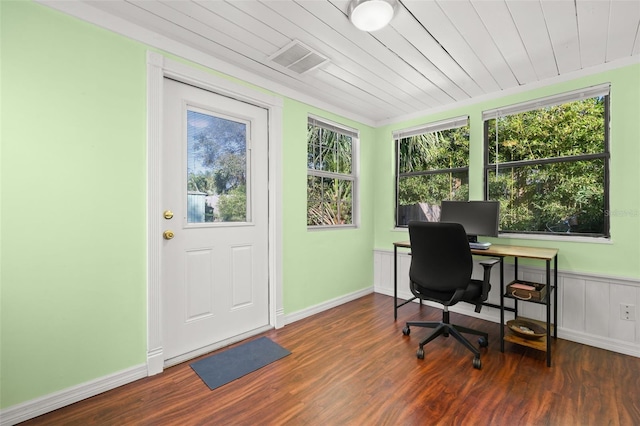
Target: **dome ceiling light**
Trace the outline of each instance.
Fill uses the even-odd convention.
[[[351,0],[348,7],[348,15],[350,20],[355,27],[363,31],[372,32],[384,28],[392,19],[398,7],[398,0]]]

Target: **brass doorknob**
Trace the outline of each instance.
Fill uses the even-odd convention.
[[[173,231],[169,230],[167,230],[163,232],[163,238],[167,240],[173,239],[175,235],[174,235]]]

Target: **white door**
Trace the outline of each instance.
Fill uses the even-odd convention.
[[[164,92],[161,200],[164,230],[161,256],[162,326],[164,362],[178,357],[182,360],[201,354],[241,335],[249,335],[269,325],[268,251],[268,117],[265,109],[165,78]]]

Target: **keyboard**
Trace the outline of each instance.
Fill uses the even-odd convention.
[[[469,245],[471,249],[485,250],[489,248],[491,245],[491,243],[487,242],[469,242]]]

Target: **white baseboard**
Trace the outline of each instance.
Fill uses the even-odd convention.
[[[346,295],[335,298],[314,306],[289,314],[284,317],[285,324],[290,324],[310,316],[324,311],[343,304],[357,299],[373,292],[373,286],[371,286]]]
[[[159,374],[163,372],[164,360],[164,356],[162,348],[158,348],[148,352],[147,357],[147,370],[148,376]]]
[[[147,377],[147,366],[143,364],[97,379],[57,392],[4,409],[0,411],[0,425],[5,426],[14,425],[57,409],[94,396],[142,378]]]
[[[640,347],[632,343],[609,338],[601,336],[595,336],[584,333],[577,332],[573,330],[567,330],[562,328],[558,328],[558,337],[575,342],[615,352],[640,358]]]
[[[275,327],[277,329],[284,327],[286,323],[285,322],[285,317],[284,310],[285,309],[281,308],[276,310],[276,314]]]

